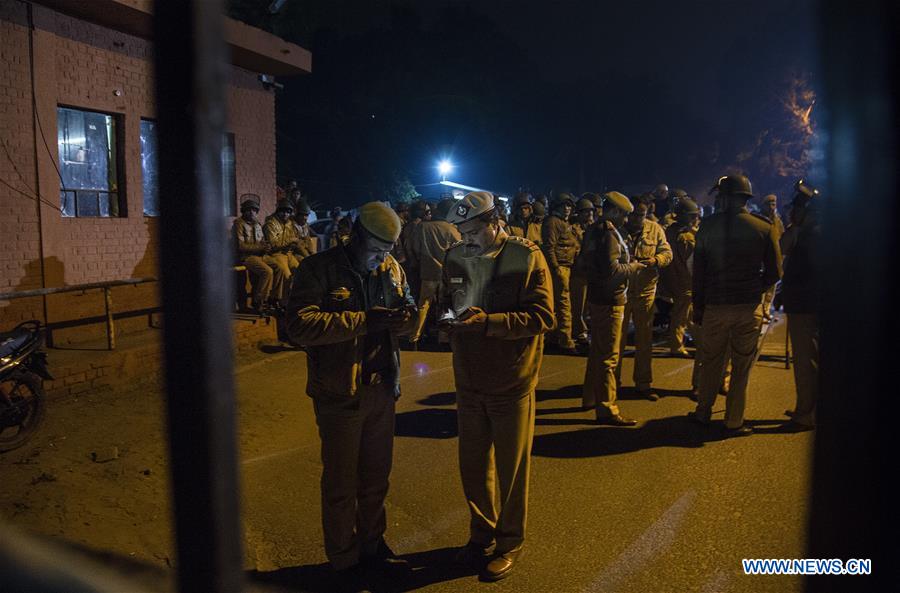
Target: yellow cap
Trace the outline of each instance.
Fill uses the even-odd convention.
[[[635,209],[628,197],[621,193],[616,191],[611,191],[603,194],[604,202],[604,207],[608,203],[622,210],[627,213],[630,213]]]
[[[359,220],[363,228],[376,238],[385,242],[393,243],[397,241],[401,232],[402,224],[399,217],[390,206],[382,202],[375,201],[364,204],[358,209],[359,215]]]

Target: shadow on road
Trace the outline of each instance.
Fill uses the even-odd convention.
[[[713,427],[697,426],[681,416],[650,420],[637,428],[599,427],[590,429],[535,435],[532,455],[555,458],[576,458],[595,457],[628,453],[651,448],[668,446],[673,447],[698,448],[703,446],[705,442],[716,439],[720,432]],[[553,424],[590,424],[591,420],[581,419],[555,421]],[[545,424],[549,419],[541,419],[538,423]]]
[[[457,437],[458,433],[456,413],[455,409],[421,409],[396,414],[395,436],[406,437],[444,439]]]
[[[430,395],[417,401],[418,404],[429,406],[444,406],[456,404],[456,392],[445,392]]]
[[[553,390],[539,389],[536,392],[536,400],[539,402],[551,400],[564,399],[581,398],[583,386],[580,384],[576,384]]]
[[[417,590],[432,584],[473,576],[476,572],[469,568],[457,565],[452,561],[457,548],[440,548],[401,556],[409,563],[410,571],[405,574],[396,573],[391,574],[368,571],[365,579],[370,590],[374,593],[400,593]],[[273,585],[290,590],[314,593],[329,593],[339,590],[340,584],[327,563],[286,568],[268,572],[249,571],[248,578],[251,582]]]

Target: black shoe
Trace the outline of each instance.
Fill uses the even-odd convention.
[[[711,422],[709,420],[705,420],[698,416],[695,411],[691,411],[686,414],[686,418],[696,423],[704,426],[708,426]]]
[[[597,425],[604,425],[626,427],[634,426],[638,423],[636,420],[623,417],[619,414],[595,419]]]
[[[395,572],[407,572],[409,569],[409,563],[404,559],[396,555],[382,538],[378,545],[376,551],[372,554],[363,555],[360,560],[360,565],[367,569]]]
[[[454,556],[454,563],[458,565],[469,567],[482,571],[492,556],[490,550],[493,544],[483,544],[478,542],[470,541],[467,544],[458,549]]]
[[[637,389],[636,392],[641,398],[646,399],[650,401],[658,401],[660,396],[652,390],[648,388],[649,389]]]
[[[753,434],[753,430],[750,426],[742,425],[736,428],[725,428],[724,431],[725,436],[729,438],[733,437],[737,437],[748,436]]]
[[[499,581],[509,576],[522,552],[521,547],[519,549],[502,553],[495,554],[479,576],[481,580],[491,582]]]
[[[792,409],[787,409],[789,410],[785,410],[784,415],[790,418],[792,418],[796,415],[796,411]]]
[[[795,433],[811,431],[815,429],[815,425],[809,425],[800,423],[793,420],[791,420],[778,426],[777,432],[782,433]]]

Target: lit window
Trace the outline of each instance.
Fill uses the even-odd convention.
[[[117,116],[108,114],[62,107],[57,109],[59,165],[61,180],[60,194],[62,215],[66,217],[116,217],[125,215],[124,208],[120,200],[118,133]]]

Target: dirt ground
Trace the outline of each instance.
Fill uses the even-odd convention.
[[[172,518],[169,489],[168,454],[164,430],[164,402],[159,388],[149,387],[134,391],[109,392],[49,402],[44,424],[23,448],[0,455],[0,516],[5,523],[39,534],[59,537],[90,548],[109,551],[162,567],[171,567],[174,555],[171,533]],[[264,398],[256,395],[252,384],[270,362],[293,356],[303,365],[302,353],[286,352],[254,360],[239,367],[237,374],[239,418],[250,419],[239,425],[240,454],[244,458],[257,456],[273,447],[286,448],[294,435],[292,423],[284,420],[292,414],[282,400],[277,409]],[[255,559],[248,551],[245,565],[255,569]],[[296,398],[297,406],[305,404],[301,386]]]

